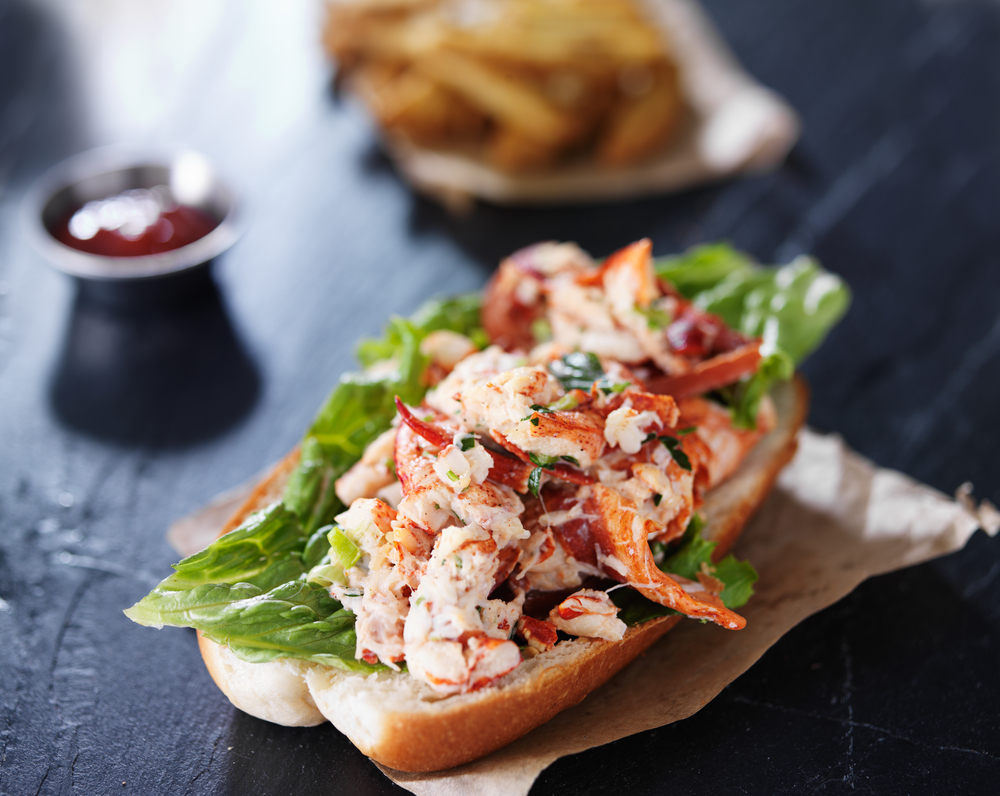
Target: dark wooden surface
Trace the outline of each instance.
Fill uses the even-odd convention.
[[[849,316],[804,368],[814,388],[813,425],[842,434],[857,451],[949,492],[971,479],[979,497],[1000,501],[1000,5],[986,0],[756,0],[710,0],[708,9],[748,69],[789,98],[805,120],[803,139],[776,174],[657,199],[590,208],[524,210],[483,207],[458,220],[407,191],[376,147],[364,117],[330,97],[328,69],[316,45],[317,9],[307,4],[81,2],[61,4],[0,1],[0,710],[0,793],[400,793],[332,728],[290,729],[267,724],[233,710],[203,671],[193,632],[135,627],[120,613],[166,573],[176,557],[163,540],[167,525],[280,456],[294,443],[338,374],[351,365],[354,341],[430,295],[478,288],[503,254],[537,239],[574,239],[597,255],[649,234],[661,253],[724,237],[768,262],[810,251],[851,283],[856,297]],[[849,597],[796,628],[710,705],[687,721],[558,762],[541,776],[532,793],[996,793],[1000,767],[1000,542],[978,534],[961,554],[867,582]],[[243,193],[249,221],[244,238],[215,265],[217,287],[171,307],[111,310],[81,296],[28,249],[18,227],[19,203],[30,180],[63,157],[95,145],[120,141],[169,141],[192,145],[215,159]]]

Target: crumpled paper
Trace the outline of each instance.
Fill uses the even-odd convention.
[[[663,30],[678,66],[689,113],[675,140],[659,155],[630,167],[602,167],[585,161],[545,172],[509,175],[469,156],[421,148],[398,138],[386,138],[386,146],[401,172],[416,188],[460,210],[476,197],[501,204],[581,203],[670,192],[748,172],[764,171],[779,165],[798,138],[800,121],[787,102],[746,74],[695,0],[643,0],[651,19]]]
[[[512,744],[484,758],[445,772],[415,775],[380,767],[394,782],[420,796],[515,796],[527,794],[538,775],[556,759],[692,716],[760,658],[767,649],[799,622],[844,597],[866,578],[922,562],[961,549],[978,527],[993,535],[1000,529],[1000,513],[989,502],[977,507],[964,486],[955,500],[898,472],[877,467],[848,448],[839,437],[805,430],[799,434],[799,450],[759,512],[744,531],[734,552],[754,565],[760,576],[754,597],[740,612],[748,621],[745,629],[734,633],[696,622],[682,622],[641,657],[583,701]],[[220,528],[217,505],[188,520],[180,551],[187,555],[213,539]],[[176,547],[179,536],[173,531],[169,538]]]

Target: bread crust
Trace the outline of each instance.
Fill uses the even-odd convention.
[[[530,659],[492,686],[467,694],[442,698],[404,672],[364,675],[301,661],[251,664],[239,660],[228,648],[199,636],[199,645],[209,673],[237,708],[260,718],[287,725],[308,726],[328,719],[367,755],[381,764],[404,771],[423,772],[447,769],[475,759],[508,744],[584,698],[637,657],[680,621],[681,615],[658,618],[629,629],[619,643],[582,638],[561,643],[552,651]],[[783,467],[789,462],[797,449],[797,432],[804,423],[808,406],[808,387],[798,375],[790,383],[778,385],[773,394],[779,418],[778,426],[760,442],[737,473],[708,496],[703,511],[707,520],[705,536],[718,543],[714,556],[718,559],[730,550],[746,523],[767,496]],[[278,498],[299,457],[295,449],[260,484],[222,531],[235,529],[248,515]]]

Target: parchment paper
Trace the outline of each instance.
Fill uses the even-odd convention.
[[[695,622],[683,622],[641,657],[584,701],[510,745],[478,761],[438,774],[410,774],[380,767],[384,773],[401,786],[420,796],[515,796],[527,794],[540,772],[558,758],[683,719],[698,711],[755,662],[781,636],[805,618],[844,597],[867,577],[903,568],[962,548],[979,526],[992,535],[1000,528],[1000,513],[988,502],[977,508],[963,489],[956,501],[900,473],[878,468],[846,447],[840,438],[805,430],[800,433],[798,454],[780,476],[777,486],[743,534],[734,552],[752,563],[761,575],[754,596],[741,612],[747,619],[747,628],[735,633]],[[197,516],[189,518],[182,553],[188,554],[202,546],[189,531],[199,525]],[[203,536],[206,544],[219,531],[208,513]]]
[[[416,188],[458,209],[477,197],[503,204],[577,203],[669,192],[743,173],[766,170],[780,164],[798,137],[800,125],[797,115],[781,97],[761,85],[745,72],[715,30],[711,22],[694,0],[643,0],[653,21],[663,29],[679,68],[689,112],[676,139],[661,154],[628,168],[605,168],[586,161],[535,174],[508,175],[472,157],[418,147],[403,140],[388,138],[385,143],[399,169]]]

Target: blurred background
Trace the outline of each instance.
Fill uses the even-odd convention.
[[[542,238],[575,240],[598,257],[646,235],[659,255],[722,238],[768,263],[809,252],[847,280],[856,295],[851,312],[804,368],[815,390],[810,422],[885,466],[898,468],[948,493],[971,480],[978,496],[1000,504],[998,367],[1000,363],[1000,5],[992,0],[705,0],[703,7],[747,71],[786,99],[802,118],[802,137],[776,171],[649,198],[575,206],[507,207],[482,202],[461,216],[410,190],[380,146],[375,125],[359,103],[332,90],[333,67],[322,50],[323,4],[224,0],[0,0],[0,528],[0,659],[4,720],[0,792],[297,792],[349,781],[357,792],[383,793],[395,788],[330,727],[309,731],[273,727],[235,712],[203,673],[193,634],[144,632],[120,615],[177,560],[163,539],[168,525],[278,459],[294,444],[338,375],[352,366],[354,342],[433,295],[479,289],[503,255]],[[1000,648],[1000,550],[980,533],[962,554],[866,583],[852,596],[796,629],[715,702],[689,721],[612,745],[602,762],[560,761],[539,780],[536,793],[608,793],[610,783],[652,794],[669,785],[696,793],[739,786],[745,793],[983,791],[999,774],[997,658]],[[21,204],[30,184],[59,160],[92,147],[122,143],[182,145],[205,153],[237,191],[245,213],[244,234],[213,266],[214,283],[179,303],[112,307],[87,298],[31,249],[21,230]]]

